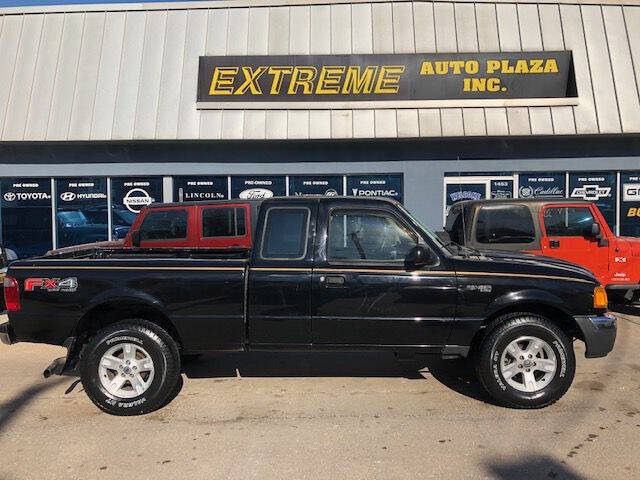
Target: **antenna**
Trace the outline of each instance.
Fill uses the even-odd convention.
[[[462,224],[463,228],[462,235],[462,240],[464,245],[466,245],[466,232],[465,211],[464,207],[461,208]],[[460,167],[460,159],[458,154],[457,158],[456,163],[457,161],[458,171],[459,177],[462,177],[462,173]],[[462,198],[462,183],[458,183],[459,187],[460,198]],[[460,200],[463,201],[465,200]]]

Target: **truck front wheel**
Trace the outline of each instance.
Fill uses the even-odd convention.
[[[180,357],[176,344],[168,333],[160,327],[142,319],[130,319],[106,327],[92,337],[83,351],[80,361],[80,370],[83,387],[89,397],[97,407],[110,414],[123,416],[138,415],[151,412],[163,406],[170,395],[174,392],[180,378]]]
[[[572,341],[557,325],[542,316],[526,313],[518,313],[504,316],[498,320],[498,324],[484,340],[480,348],[477,367],[478,375],[487,392],[502,405],[514,408],[540,408],[552,404],[564,395],[572,383],[575,372],[575,358]]]

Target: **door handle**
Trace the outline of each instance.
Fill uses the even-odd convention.
[[[328,276],[324,276],[319,279],[327,288],[338,287],[343,287],[345,283],[345,277],[338,275],[332,275]]]
[[[550,248],[559,248],[560,246],[560,241],[558,240],[550,240],[549,243]]]

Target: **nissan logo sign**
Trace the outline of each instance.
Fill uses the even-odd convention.
[[[60,195],[60,199],[64,201],[69,202],[75,200],[77,196],[74,192],[65,192],[61,194]]]
[[[124,206],[131,212],[136,214],[140,213],[141,209],[149,204],[153,203],[154,199],[143,189],[139,188],[134,188],[127,192],[123,199]]]

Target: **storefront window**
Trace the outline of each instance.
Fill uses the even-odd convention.
[[[566,194],[565,181],[566,183],[566,175],[563,171],[558,173],[543,174],[537,173],[521,173],[519,176],[519,185],[518,194],[519,198],[565,198]]]
[[[379,197],[388,197],[403,202],[403,176],[400,174],[393,174],[391,175],[353,175],[347,177],[347,190],[346,194],[350,196]]]
[[[312,176],[293,176],[289,178],[289,195],[294,196],[322,195],[329,196],[343,195],[343,176],[331,176],[316,175]]]
[[[108,240],[108,235],[106,178],[72,178],[72,179],[56,179],[56,212],[57,246],[62,247]],[[117,238],[116,231],[112,237]]]
[[[640,237],[640,172],[622,172],[620,175],[621,197],[620,218],[620,234],[624,236],[631,236]]]
[[[163,193],[163,183],[162,178],[120,177],[111,179],[112,239],[120,239],[125,237],[142,208],[154,202],[162,201]],[[107,220],[103,217],[97,218],[88,218],[93,223],[102,223]]]
[[[174,187],[173,197],[175,202],[200,201],[223,200],[228,198],[228,176],[193,176],[183,177],[174,177],[173,182]]]
[[[52,248],[51,179],[27,179],[5,178],[0,180],[1,208],[0,212],[2,231],[2,246],[14,251],[19,258],[24,258],[42,255]]]
[[[616,177],[616,173],[588,172],[582,172],[580,173],[570,173],[569,180],[569,187],[570,197],[587,201],[593,202],[597,205],[612,231],[616,232],[616,206],[617,200]]]
[[[231,178],[231,197],[243,199],[259,199],[270,198],[276,196],[286,196],[286,176],[239,176]]]

